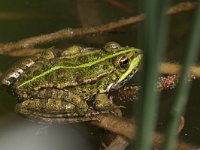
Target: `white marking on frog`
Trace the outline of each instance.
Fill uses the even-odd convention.
[[[35,62],[31,60],[30,61],[30,62],[25,65],[28,67],[32,66]]]

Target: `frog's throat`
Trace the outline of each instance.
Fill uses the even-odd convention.
[[[126,79],[131,73],[132,75],[133,70],[134,70],[138,67],[140,63],[142,58],[142,54],[140,54],[134,58],[130,63],[130,65],[128,69],[119,79],[115,84],[116,85],[120,83]]]
[[[38,79],[39,78],[40,78],[46,75],[50,74],[50,73],[60,69],[74,69],[90,67],[94,65],[102,62],[108,59],[110,59],[118,56],[124,54],[136,51],[137,50],[139,49],[132,47],[131,49],[130,47],[122,51],[117,52],[113,54],[108,55],[105,57],[92,62],[87,63],[75,66],[55,66],[36,76],[28,80],[27,80],[18,86],[18,88],[19,88],[25,85]],[[123,76],[123,77],[119,78],[121,79],[120,81],[128,75],[131,70],[130,68],[134,68],[134,66],[137,66],[138,62],[140,59],[139,60],[140,55],[138,55],[135,59],[134,58],[132,62],[131,60],[131,66],[133,67],[129,67],[129,68]],[[139,59],[136,59],[137,58]]]

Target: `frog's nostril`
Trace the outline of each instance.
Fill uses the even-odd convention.
[[[142,51],[138,49],[138,51],[137,49],[134,53],[135,56],[143,53],[142,52]]]

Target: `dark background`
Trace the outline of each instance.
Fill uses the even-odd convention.
[[[74,28],[86,27],[98,25],[114,21],[131,16],[139,14],[139,10],[138,1],[121,0],[127,7],[126,9],[119,8],[111,4],[105,0],[100,1],[96,0],[38,0],[0,0],[0,43],[12,42],[29,37],[50,33],[67,27]],[[60,149],[97,149],[103,142],[107,132],[92,126],[87,123],[53,126],[39,125],[35,122],[17,116],[14,112],[14,107],[16,103],[16,98],[3,91],[0,91],[0,140],[1,150],[14,149],[35,149],[53,149],[56,147],[60,146]],[[47,48],[53,46],[57,48],[64,48],[70,45],[77,44],[82,44],[88,46],[102,47],[107,41],[116,41],[122,45],[126,45],[138,47],[138,31],[142,23],[121,28],[111,32],[89,36],[64,40],[47,44],[41,46]],[[194,11],[173,15],[171,19],[169,35],[165,56],[163,59],[164,62],[174,62],[179,63],[183,55],[183,49],[185,49],[192,28]],[[200,80],[196,79],[192,84],[185,115],[185,126],[181,134],[181,138],[187,142],[200,146],[200,121],[199,117],[200,111],[199,92],[200,84]],[[165,122],[165,114],[168,110],[168,106],[174,93],[174,90],[162,92],[162,94],[160,114],[161,122]],[[0,55],[0,72],[4,72],[14,63],[21,58]],[[135,112],[129,107],[124,114],[129,114]],[[173,1],[174,5],[181,0]],[[134,107],[135,102],[131,103]]]

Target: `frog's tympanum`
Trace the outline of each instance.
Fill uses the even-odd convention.
[[[108,97],[109,90],[116,90],[123,86],[131,78],[137,70],[142,58],[142,53],[140,49],[129,47],[122,47],[118,44],[114,42],[109,42],[101,49],[89,47],[72,46],[65,50],[60,51],[48,50],[29,58],[27,58],[10,70],[3,78],[1,82],[2,85],[7,87],[12,93],[18,97],[18,102],[16,106],[16,112],[26,117],[37,119],[42,119],[46,121],[53,122],[60,120],[63,122],[77,122],[90,120],[92,115],[101,113],[110,112],[118,106],[113,104],[112,99]]]

